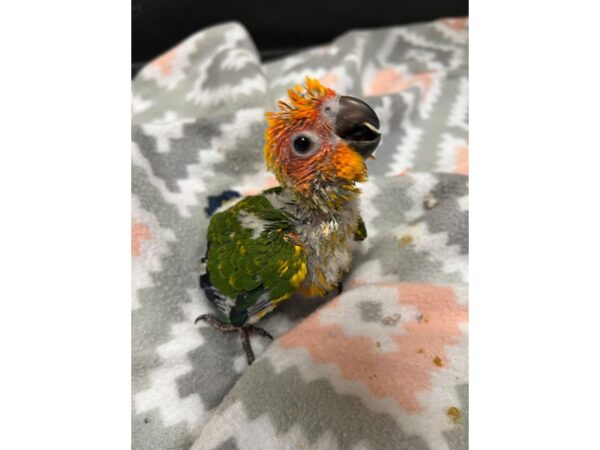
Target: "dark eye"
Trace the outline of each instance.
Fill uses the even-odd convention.
[[[293,143],[294,150],[299,154],[305,154],[309,152],[311,150],[312,146],[312,142],[310,138],[306,136],[302,135],[301,135],[294,138]]]

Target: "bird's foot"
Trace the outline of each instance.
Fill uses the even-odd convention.
[[[196,324],[201,320],[205,322],[212,327],[220,331],[225,332],[230,332],[237,331],[239,328],[227,323],[220,321],[217,317],[212,314],[204,314],[197,317],[194,323]]]
[[[254,353],[251,347],[249,336],[251,334],[257,334],[264,337],[267,337],[272,340],[274,339],[272,335],[265,330],[261,328],[251,325],[247,325],[239,328],[240,332],[240,337],[242,342],[242,346],[244,351],[246,355],[248,365],[250,365],[254,362],[255,358]]]
[[[223,332],[228,332],[239,331],[243,349],[246,355],[248,365],[250,365],[254,362],[255,358],[249,339],[250,334],[257,334],[264,337],[267,337],[272,340],[274,339],[272,335],[262,328],[256,327],[253,325],[247,325],[242,327],[238,327],[221,321],[215,316],[211,314],[204,314],[195,319],[195,324],[202,320],[212,327]]]
[[[248,325],[243,328],[249,329],[248,330],[250,334],[257,334],[261,336],[266,337],[272,340],[274,339],[272,335],[262,328],[256,327],[252,325]]]

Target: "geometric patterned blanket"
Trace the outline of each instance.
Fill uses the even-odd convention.
[[[345,33],[331,43],[263,64],[248,32],[238,23],[229,23],[202,30],[144,67],[132,83],[132,448],[136,449],[467,449],[468,421],[468,19],[445,19],[427,23]],[[369,180],[362,185],[361,211],[369,237],[356,246],[351,273],[344,281],[342,294],[323,298],[292,297],[260,322],[276,339],[252,338],[257,361],[248,368],[237,334],[225,334],[193,321],[200,314],[214,311],[198,287],[201,259],[206,250],[207,206],[226,190],[249,196],[277,184],[266,171],[262,155],[264,112],[275,108],[276,101],[307,75],[317,78],[341,94],[357,96],[373,107],[381,121],[382,141],[369,165]]]

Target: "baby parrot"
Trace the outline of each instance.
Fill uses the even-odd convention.
[[[207,297],[222,314],[224,321],[211,314],[205,314],[196,318],[224,332],[239,332],[249,366],[255,360],[248,335],[257,334],[273,339],[269,333],[253,324],[295,293],[310,297],[321,296],[338,287],[341,278],[351,267],[352,241],[365,239],[366,231],[358,209],[359,189],[356,184],[367,180],[366,159],[370,157],[380,142],[379,120],[372,108],[357,98],[338,95],[315,79],[307,78],[304,88],[299,85],[288,91],[289,100],[278,102],[279,111],[266,113],[268,125],[265,134],[264,155],[268,169],[274,173],[280,186],[240,200],[228,208],[213,215],[208,227],[208,247],[199,284]]]

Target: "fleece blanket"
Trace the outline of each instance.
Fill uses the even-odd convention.
[[[144,67],[132,84],[132,444],[134,449],[466,449],[468,431],[467,304],[468,204],[468,100],[467,19],[446,19],[424,24],[348,32],[332,42],[264,65],[245,27],[231,22],[201,31]],[[237,334],[223,334],[193,320],[200,314],[214,311],[197,285],[210,210],[226,190],[249,196],[277,183],[265,170],[262,154],[265,111],[272,110],[288,88],[303,81],[306,75],[316,77],[339,93],[363,98],[377,111],[383,134],[376,161],[369,160],[369,180],[363,186],[361,206],[369,237],[356,246],[353,266],[340,295],[314,299],[293,297],[260,322],[276,339],[251,338],[258,360],[248,368]]]

